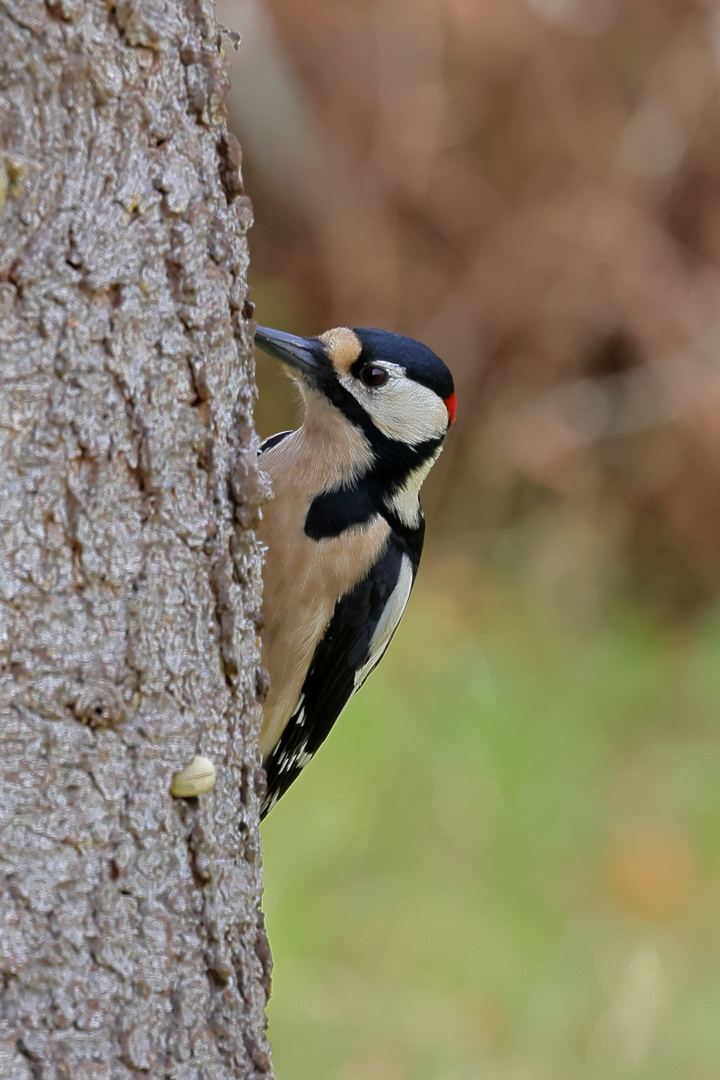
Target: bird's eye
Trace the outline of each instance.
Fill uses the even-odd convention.
[[[386,383],[388,379],[388,374],[385,369],[377,365],[367,364],[360,370],[360,378],[364,385],[370,388],[380,387]]]

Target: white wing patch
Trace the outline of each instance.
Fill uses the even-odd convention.
[[[354,682],[355,691],[359,688],[380,660],[385,651],[405,609],[411,592],[413,581],[412,565],[407,555],[403,555],[397,582],[388,600],[376,627],[370,643],[370,656],[364,665],[355,673]]]
[[[307,739],[299,747],[284,750],[277,759],[276,766],[279,773],[288,772],[296,767],[301,768],[313,757],[306,752]],[[306,719],[304,700],[305,695],[301,693],[291,720],[292,726],[295,729],[305,727]]]

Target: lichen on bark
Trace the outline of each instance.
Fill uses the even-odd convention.
[[[19,0],[0,0],[0,444],[0,1075],[9,1080],[117,1080],[139,1074],[188,1080],[269,1076],[271,1068],[263,1024],[271,963],[260,910],[258,703],[260,559],[252,530],[265,491],[257,466],[252,411],[254,384],[246,293],[248,202],[241,189],[238,149],[225,128],[223,41],[208,0]],[[200,752],[218,768],[214,791],[186,803],[169,795],[172,776]]]

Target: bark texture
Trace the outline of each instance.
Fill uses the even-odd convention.
[[[249,203],[242,193],[238,148],[224,126],[226,65],[209,0],[0,0],[0,378],[0,860],[0,1075],[5,1080],[114,1080],[139,1075],[190,1080],[268,1076],[271,1067],[263,1027],[270,961],[259,905],[261,889],[257,799],[262,777],[258,759],[260,559],[251,528],[263,493],[252,423],[253,380],[245,306]],[[214,791],[189,802],[170,798],[170,778],[198,752],[214,760],[219,775]]]

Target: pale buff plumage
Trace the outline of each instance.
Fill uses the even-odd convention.
[[[260,540],[267,546],[264,601],[263,662],[270,675],[270,690],[265,703],[260,745],[263,758],[273,749],[297,703],[312,656],[333,613],[336,600],[360,580],[371,567],[390,530],[383,517],[344,531],[340,537],[315,541],[304,535],[303,526],[313,498],[320,492],[354,480],[371,462],[370,449],[360,431],[327,402],[301,385],[307,406],[304,425],[263,454],[261,464],[272,480],[275,498],[266,506],[258,532]]]

